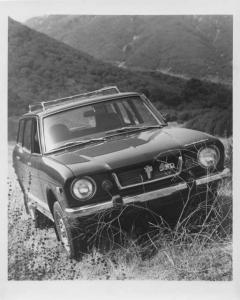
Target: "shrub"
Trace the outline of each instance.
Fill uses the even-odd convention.
[[[232,135],[232,112],[228,110],[229,111],[213,110],[209,110],[191,119],[186,123],[186,127],[189,128],[207,132],[214,135],[228,137]]]

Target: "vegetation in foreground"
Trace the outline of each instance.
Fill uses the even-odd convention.
[[[196,223],[189,222],[189,217],[181,219],[173,230],[164,223],[154,226],[152,232],[141,239],[132,236],[116,247],[104,251],[94,248],[88,254],[84,255],[81,261],[69,260],[60,245],[56,240],[53,228],[43,229],[35,229],[32,222],[24,211],[22,196],[12,168],[10,166],[8,179],[9,191],[9,269],[9,280],[18,280],[97,279],[121,279],[149,279],[172,280],[232,280],[232,203],[231,180],[224,181],[220,186],[217,195],[207,213],[207,217],[212,216],[211,218],[203,218],[201,223],[193,227]],[[231,166],[231,144],[225,141],[227,157],[226,161],[229,167]],[[9,149],[9,165],[11,165],[12,144]]]

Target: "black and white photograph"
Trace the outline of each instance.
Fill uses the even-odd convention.
[[[157,9],[150,12],[131,10],[128,14],[114,11],[81,11],[80,6],[74,11],[59,9],[38,9],[36,2],[33,10],[7,10],[7,52],[6,101],[7,159],[8,169],[4,179],[7,184],[6,212],[7,216],[7,279],[8,283],[21,282],[84,282],[91,281],[116,283],[147,282],[192,282],[234,284],[234,273],[233,238],[234,234],[233,175],[236,164],[233,160],[234,130],[233,122],[234,92],[234,12],[226,9],[226,13],[211,10],[207,13],[183,11],[179,13]]]

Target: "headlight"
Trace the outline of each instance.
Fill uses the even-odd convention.
[[[72,194],[76,199],[84,201],[89,199],[93,197],[96,191],[96,185],[92,178],[87,177],[83,177],[85,178],[74,180],[71,186],[71,190]]]
[[[198,155],[198,160],[201,165],[206,168],[215,167],[216,167],[217,164],[220,158],[220,156],[218,148],[214,146],[210,146],[212,147],[208,147],[202,148],[200,149]]]

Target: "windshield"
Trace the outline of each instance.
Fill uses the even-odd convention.
[[[102,138],[115,132],[122,132],[128,129],[132,129],[136,127],[154,126],[161,125],[160,121],[153,113],[146,103],[139,97],[131,97],[106,101],[100,103],[74,108],[51,115],[44,118],[43,121],[45,141],[45,147],[47,152],[62,147],[75,141],[82,141],[91,139]]]

